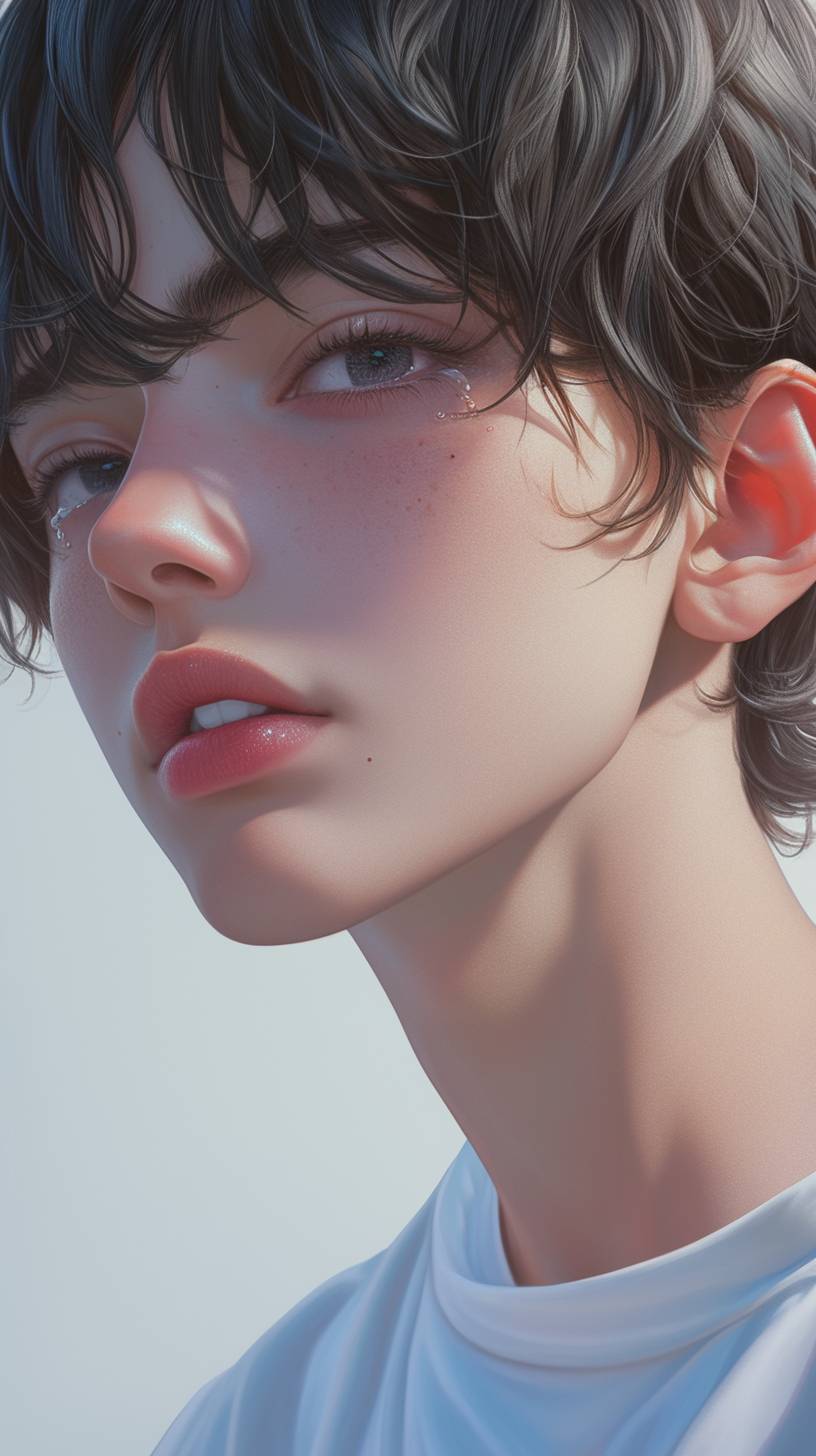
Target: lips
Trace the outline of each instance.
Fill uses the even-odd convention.
[[[195,707],[224,699],[238,699],[267,704],[271,710],[322,717],[329,716],[312,707],[303,697],[265,669],[236,653],[201,647],[158,653],[135,687],[131,705],[138,735],[153,767],[157,766],[168,749],[188,733],[190,718]]]

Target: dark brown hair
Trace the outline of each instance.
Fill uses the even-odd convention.
[[[518,350],[517,389],[532,374],[550,394],[577,450],[572,412],[558,372],[600,370],[636,423],[637,464],[614,504],[635,502],[656,443],[660,471],[649,499],[608,521],[579,545],[660,517],[655,538],[634,560],[659,549],[691,492],[710,510],[696,475],[713,461],[698,435],[704,410],[738,403],[758,366],[788,356],[816,369],[816,17],[806,0],[503,0],[10,0],[0,22],[0,651],[13,668],[50,676],[31,660],[50,623],[48,530],[8,446],[8,426],[22,418],[11,387],[15,369],[38,363],[47,377],[106,386],[160,378],[184,353],[217,334],[213,317],[172,315],[143,303],[129,289],[135,250],[133,214],[113,155],[135,111],[214,248],[261,295],[298,314],[266,276],[252,236],[223,183],[224,146],[249,167],[255,201],[271,198],[293,245],[314,267],[377,297],[418,302],[441,296],[345,255],[361,242],[405,239],[437,267],[461,299],[483,307]],[[704,698],[715,712],[734,708],[734,745],[747,797],[758,823],[779,848],[799,843],[779,818],[807,816],[800,851],[812,842],[816,789],[816,588],[811,588],[750,640],[733,645],[728,693]],[[329,239],[317,234],[300,179],[311,173],[346,219]],[[96,241],[103,206],[114,209],[122,261],[118,271]],[[159,102],[166,87],[176,151],[166,145]],[[567,356],[555,357],[553,338],[568,342]]]

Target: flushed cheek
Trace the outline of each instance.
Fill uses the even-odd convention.
[[[547,555],[541,541],[544,526],[550,524],[541,490],[530,490],[530,475],[515,447],[519,421],[493,417],[494,422],[470,421],[440,439],[431,430],[399,448],[367,446],[325,465],[299,499],[302,514],[295,531],[330,599],[339,604],[342,619],[364,623],[391,640],[415,642],[417,629],[457,633],[464,613],[478,631],[482,616],[488,629],[502,631],[516,612],[530,613],[531,585],[540,574]],[[542,477],[549,475],[548,455],[534,463]]]
[[[526,584],[541,567],[542,554],[535,517],[540,501],[531,508],[513,448],[519,422],[496,420],[491,429],[478,420],[451,429],[444,438],[431,430],[396,449],[390,444],[361,446],[331,461],[312,462],[311,483],[300,491],[288,543],[310,580],[324,598],[326,630],[390,664],[396,652],[411,661],[418,648],[431,652],[434,640],[444,646],[452,667],[462,656],[461,632],[502,634],[517,610],[530,613],[530,593]],[[270,541],[276,536],[267,523]]]
[[[530,489],[530,474],[508,450],[489,458],[486,452],[441,477],[433,497],[432,523],[405,527],[387,552],[390,568],[373,591],[374,576],[363,573],[352,586],[358,609],[354,631],[338,647],[338,675],[356,681],[373,752],[372,790],[379,782],[386,800],[402,802],[405,816],[447,815],[461,825],[485,812],[489,823],[540,809],[588,780],[619,747],[638,708],[654,653],[670,585],[647,588],[644,562],[625,563],[604,578],[612,560],[592,547],[573,553],[554,552],[546,541],[561,543],[542,491]],[[532,463],[548,475],[553,456],[550,450]]]
[[[397,558],[407,561],[424,546],[435,525],[436,512],[465,470],[466,451],[440,447],[440,443],[413,436],[410,441],[400,438],[359,444],[349,450],[341,441],[334,450],[312,450],[307,458],[293,463],[284,486],[285,498],[266,503],[266,528],[273,542],[272,521],[282,509],[284,532],[298,551],[318,562],[321,571],[341,573],[348,584],[349,572],[391,571]]]
[[[341,583],[347,601],[379,584],[378,590],[392,599],[426,589],[428,573],[438,561],[441,570],[452,550],[465,562],[487,548],[479,543],[480,529],[489,537],[491,513],[506,521],[508,503],[501,484],[518,421],[468,421],[412,433],[413,435],[360,442],[353,448],[311,454],[307,472],[293,468],[288,479],[300,481],[286,529],[303,554],[313,559],[320,579],[334,587]],[[271,516],[267,518],[266,530],[271,532]]]

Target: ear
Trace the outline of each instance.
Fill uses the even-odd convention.
[[[676,622],[689,634],[709,641],[738,642],[751,638],[816,582],[816,372],[789,358],[762,367],[752,376],[748,393],[738,406],[706,413],[702,439],[717,461],[714,470],[706,469],[702,483],[712,485],[714,503],[723,515],[712,524],[694,495],[690,498],[688,531],[678,564],[673,606]]]

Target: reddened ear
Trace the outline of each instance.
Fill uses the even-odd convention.
[[[755,372],[745,399],[737,406],[709,413],[702,439],[716,459],[716,469],[706,472],[721,517],[713,522],[693,496],[685,545],[679,559],[673,605],[675,619],[686,632],[708,641],[737,642],[751,638],[816,582],[816,372],[794,360],[780,360]]]

